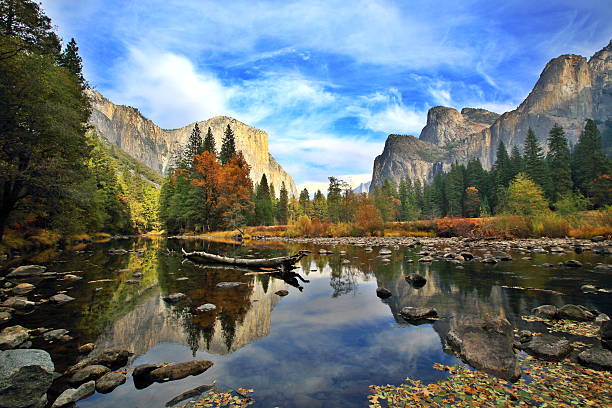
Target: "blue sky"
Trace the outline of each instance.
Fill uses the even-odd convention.
[[[435,105],[482,107],[500,113],[514,108],[529,93],[547,61],[561,54],[574,53],[589,57],[612,39],[612,9],[609,0],[555,1],[407,1],[367,0],[273,1],[238,0],[220,1],[192,0],[42,0],[43,6],[65,40],[76,37],[84,63],[85,75],[92,85],[115,103],[137,106],[146,116],[164,128],[174,128],[217,115],[228,115],[269,132],[270,153],[293,175],[297,183],[313,187],[325,182],[328,175],[353,175],[353,181],[366,181],[370,177],[374,157],[381,152],[388,133],[418,134],[425,123],[427,110]]]

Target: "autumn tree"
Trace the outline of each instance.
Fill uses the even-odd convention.
[[[233,156],[225,166],[221,170],[222,187],[219,194],[218,209],[223,221],[221,226],[232,229],[245,224],[253,207],[252,196],[252,182],[249,176],[250,168],[240,151],[238,154]],[[205,152],[211,155],[213,153]]]
[[[476,187],[471,186],[466,188],[464,196],[464,213],[466,217],[472,218],[476,218],[480,217],[481,203],[479,191]]]
[[[195,207],[200,215],[200,220],[205,230],[209,230],[217,226],[219,211],[218,204],[222,189],[222,176],[220,163],[212,153],[208,152],[204,152],[194,157],[194,173],[191,182],[194,186],[198,187],[199,202]]]
[[[519,173],[511,183],[508,189],[506,207],[510,213],[518,215],[537,215],[548,211],[548,205],[545,199],[542,191],[540,187],[523,173]]]
[[[358,199],[355,215],[354,227],[360,235],[382,235],[384,232],[384,220],[380,213],[368,198],[364,195]]]

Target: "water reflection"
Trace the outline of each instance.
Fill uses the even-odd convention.
[[[609,285],[609,274],[593,271],[593,263],[610,261],[591,254],[570,255],[586,265],[579,270],[563,268],[542,268],[534,265],[564,259],[547,255],[495,265],[467,263],[460,268],[449,262],[409,263],[408,259],[416,260],[418,250],[406,249],[394,250],[387,263],[378,254],[379,248],[367,253],[362,248],[338,246],[331,255],[319,255],[317,246],[257,242],[252,245],[218,244],[201,241],[160,241],[143,240],[115,242],[94,247],[91,252],[67,252],[49,264],[49,269],[58,272],[75,271],[84,278],[79,281],[47,280],[38,285],[37,294],[44,298],[63,290],[77,300],[62,306],[43,304],[31,315],[17,317],[15,323],[30,328],[42,327],[67,328],[75,338],[73,342],[50,344],[39,341],[35,346],[50,350],[58,370],[63,370],[77,359],[74,351],[79,344],[94,342],[101,348],[125,348],[135,352],[135,363],[212,359],[216,364],[203,375],[165,384],[157,384],[138,392],[130,381],[109,395],[97,395],[81,403],[82,407],[137,406],[156,407],[180,393],[216,378],[220,383],[254,388],[257,401],[263,406],[306,407],[364,406],[369,384],[398,383],[408,376],[431,381],[445,374],[431,369],[433,362],[452,364],[458,361],[444,352],[440,344],[453,322],[468,316],[503,316],[520,328],[531,326],[519,317],[540,304],[578,303],[608,313],[612,311],[608,295],[583,295],[578,288],[586,283],[602,287]],[[183,245],[188,251],[201,249],[242,257],[261,257],[285,255],[309,248],[313,253],[301,260],[293,274],[245,274],[244,270],[210,266],[196,266],[177,255]],[[443,318],[430,325],[411,326],[398,313],[406,306],[435,308]],[[426,277],[428,283],[420,288],[412,287],[404,278],[414,272]],[[174,305],[164,302],[161,298],[176,291],[186,294],[188,300]],[[553,289],[563,294],[508,289],[503,286],[517,286]],[[375,289],[382,286],[390,290],[393,296],[384,300],[376,298]],[[215,311],[196,313],[196,307],[206,303],[217,305]],[[218,289],[215,284],[228,281],[245,283],[229,289]],[[129,251],[122,255],[108,253],[111,248]],[[283,298],[274,293],[280,290],[289,290],[289,296]]]

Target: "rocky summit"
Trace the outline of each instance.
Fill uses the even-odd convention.
[[[149,119],[145,118],[138,109],[128,106],[116,105],[96,91],[89,91],[92,108],[90,122],[102,138],[121,149],[134,158],[156,171],[163,174],[168,167],[174,153],[186,145],[195,123],[176,129],[162,129]],[[197,123],[204,136],[210,126],[214,137],[217,150],[220,149],[224,131],[228,124],[234,132],[237,151],[241,151],[251,168],[250,176],[254,182],[258,182],[264,173],[269,183],[273,183],[278,192],[283,181],[290,194],[298,195],[294,180],[276,161],[268,150],[268,136],[266,132],[247,125],[233,118],[225,116],[217,116]]]
[[[387,178],[397,183],[405,177],[425,183],[431,182],[435,174],[447,170],[453,162],[465,163],[472,158],[479,158],[485,168],[490,169],[495,159],[495,153],[500,141],[504,143],[508,150],[517,145],[521,151],[529,127],[534,131],[541,145],[545,146],[549,130],[556,124],[562,126],[571,145],[576,143],[586,119],[594,119],[603,135],[612,131],[612,42],[588,59],[578,55],[563,55],[553,59],[546,65],[534,87],[525,100],[515,109],[500,115],[483,109],[463,108],[461,112],[449,107],[437,106],[430,109],[427,116],[427,123],[419,136],[389,134],[382,154],[375,158],[370,192]]]

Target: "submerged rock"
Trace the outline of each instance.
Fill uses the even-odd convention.
[[[47,268],[45,266],[35,265],[25,265],[16,268],[9,273],[5,278],[12,279],[17,279],[43,275]]]
[[[567,267],[571,267],[578,268],[583,266],[582,263],[576,260],[568,260],[563,264]]]
[[[100,365],[90,365],[79,370],[75,373],[72,376],[68,381],[72,384],[80,384],[91,380],[95,380],[110,372],[110,370],[108,367]]]
[[[550,319],[554,319],[557,317],[558,309],[556,306],[552,305],[542,305],[533,309],[532,309],[531,313],[535,316],[541,318]]]
[[[29,339],[29,334],[27,329],[19,325],[14,325],[16,326],[7,327],[0,332],[0,350],[5,350],[14,349],[18,347]]]
[[[379,255],[391,255],[392,253],[392,251],[387,248],[383,248],[379,251]]]
[[[9,408],[43,408],[47,403],[46,393],[53,381],[54,365],[49,354],[43,350],[33,349],[19,350],[0,351],[0,407]]]
[[[216,305],[207,303],[199,306],[194,310],[198,313],[202,313],[216,310],[217,309]]]
[[[89,365],[104,365],[112,370],[120,368],[127,364],[129,357],[133,355],[130,351],[124,350],[119,350],[108,350],[94,356],[89,356],[75,364],[66,371],[67,376],[73,374],[77,371]]]
[[[380,287],[376,289],[376,293],[379,298],[384,299],[388,298],[392,296],[392,293],[387,289],[383,287]]]
[[[283,297],[288,295],[290,293],[286,290],[279,290],[274,293],[277,295]]]
[[[521,375],[520,365],[512,347],[513,341],[513,331],[512,326],[508,320],[501,318],[496,319],[475,317],[456,318],[452,323],[452,328],[446,337],[447,343],[459,356],[463,360],[475,368],[507,380],[516,381]]]
[[[13,296],[5,300],[1,306],[13,309],[18,313],[28,313],[34,310],[35,303],[30,301],[25,297]]]
[[[95,390],[95,381],[90,381],[83,384],[77,388],[71,388],[66,390],[56,399],[51,408],[60,408],[70,406],[78,401],[86,398],[94,394]]]
[[[612,371],[612,352],[608,349],[597,347],[593,347],[578,354],[577,358],[580,363],[585,366],[599,370],[605,370]]]
[[[223,289],[231,288],[242,285],[246,285],[245,284],[244,282],[220,282],[216,284],[217,289],[218,288]]]
[[[421,258],[417,261],[422,262],[433,262],[434,260],[434,258],[430,256],[425,256]]]
[[[536,336],[525,346],[525,351],[534,356],[541,359],[551,361],[560,361],[570,354],[573,350],[568,340],[545,334]]]
[[[210,361],[204,360],[194,360],[157,368],[151,371],[148,375],[151,380],[155,382],[161,382],[178,380],[193,375],[198,375],[210,368],[214,364]]]
[[[415,321],[423,319],[433,318],[437,317],[437,312],[434,308],[416,307],[405,307],[401,309],[400,313],[403,318],[409,321]]]
[[[582,306],[570,304],[568,304],[561,307],[558,312],[557,316],[561,319],[565,319],[577,321],[591,321],[595,319],[595,315]]]
[[[186,299],[187,295],[183,293],[173,293],[169,295],[164,297],[163,296],[163,300],[168,303],[174,304]]]
[[[21,295],[26,294],[30,292],[35,289],[35,286],[29,283],[21,283],[16,285],[16,286],[12,288],[12,292],[17,295]]]
[[[126,381],[126,375],[121,373],[115,372],[111,372],[106,374],[97,380],[95,384],[96,391],[104,394],[108,393],[112,391],[120,385],[124,384]]]
[[[413,287],[415,287],[419,288],[425,285],[427,281],[427,279],[420,275],[415,273],[414,273],[409,274],[405,279],[409,282],[410,282]]]
[[[76,299],[72,297],[65,294],[57,294],[52,296],[49,299],[50,301],[59,305],[67,303],[72,301]]]

